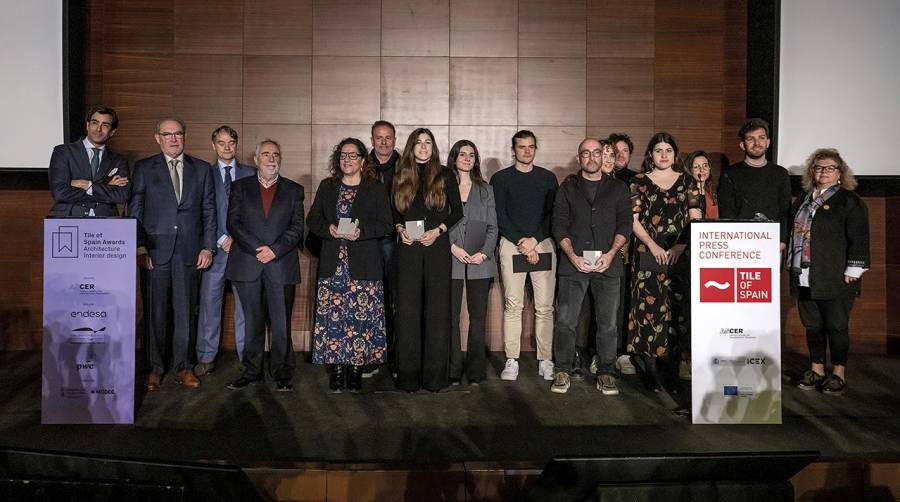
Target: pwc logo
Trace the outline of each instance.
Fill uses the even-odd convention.
[[[700,268],[700,302],[721,303],[735,301],[735,281],[734,279],[735,269],[731,268]]]
[[[768,303],[772,301],[772,276],[771,269],[765,268],[700,268],[700,302],[721,303]]]

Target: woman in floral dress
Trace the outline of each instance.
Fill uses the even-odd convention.
[[[674,138],[668,133],[662,132],[654,135],[647,146],[643,163],[643,173],[633,177],[630,185],[634,217],[633,231],[636,238],[632,267],[631,308],[628,325],[629,331],[628,352],[635,355],[635,360],[644,371],[650,388],[658,392],[663,389],[657,366],[658,358],[665,355],[671,338],[686,336],[681,301],[687,297],[687,271],[678,265],[686,246],[677,242],[690,219],[700,218],[698,193],[690,175],[685,173],[678,157],[678,148]]]
[[[382,261],[377,239],[388,234],[392,225],[390,201],[386,187],[377,180],[363,143],[355,138],[346,138],[336,146],[331,158],[331,177],[320,183],[308,217],[308,227],[323,240],[319,262],[315,319],[313,335],[313,363],[330,365],[330,390],[340,393],[345,386],[352,392],[361,391],[363,365],[384,363],[386,354],[385,315]],[[340,227],[342,217],[351,220],[351,229]]]

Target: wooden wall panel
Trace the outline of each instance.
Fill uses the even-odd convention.
[[[448,124],[449,116],[449,66],[447,58],[435,57],[383,57],[381,65],[381,115],[394,123],[413,124]]]
[[[519,98],[518,115],[518,123],[560,126],[570,125],[584,126],[585,122],[586,83],[585,58],[519,58],[518,94]]]
[[[737,162],[744,157],[738,145],[737,131],[746,119],[747,81],[747,14],[748,2],[744,0],[727,1],[725,11],[727,28],[724,34],[723,115],[721,151],[731,163]]]
[[[576,171],[578,166],[576,157],[578,145],[585,136],[585,128],[576,126],[559,127],[539,125],[531,125],[523,124],[519,128],[531,130],[537,138],[538,149],[533,163],[554,172],[560,182],[568,175]]]
[[[176,53],[205,54],[224,54],[239,55],[243,53],[244,0],[219,0],[215,2],[200,2],[193,0],[176,0],[174,10],[174,49]]]
[[[252,156],[256,144],[263,139],[273,139],[281,145],[282,161],[280,174],[285,177],[303,185],[307,192],[315,190],[311,185],[311,171],[310,167],[311,149],[311,125],[256,124],[244,123],[244,150],[245,156]]]
[[[381,56],[381,0],[315,0],[313,6],[313,53],[318,56]]]
[[[311,132],[312,141],[311,154],[311,182],[307,190],[314,193],[321,181],[326,178],[330,177],[330,165],[329,160],[335,146],[343,139],[349,137],[354,137],[361,140],[367,147],[371,147],[371,133],[370,124],[345,125],[313,125]]]
[[[519,28],[518,55],[522,57],[568,57],[581,58],[585,57],[586,45],[586,4],[584,0],[520,0],[518,11]]]
[[[482,174],[487,181],[498,170],[511,165],[513,161],[511,146],[511,139],[517,130],[517,126],[449,126],[449,140],[450,148],[457,140],[467,139],[475,143],[478,148],[481,161],[481,168]],[[449,150],[445,153],[449,154]]]
[[[104,3],[101,25],[104,32],[103,48],[106,52],[119,53],[165,54],[174,52],[174,0],[109,0]]]
[[[450,11],[449,0],[382,0],[381,33],[382,46],[381,56],[449,56],[449,39]]]
[[[450,57],[516,57],[518,48],[518,6],[516,0],[494,0],[490,2],[479,0],[452,0],[450,12]]]
[[[449,140],[449,126],[441,124],[424,124],[420,123],[412,124],[395,124],[396,130],[396,138],[397,150],[402,152],[412,131],[420,127],[424,127],[429,129],[435,137],[435,143],[439,151],[441,162],[445,161],[450,147]]]
[[[517,60],[513,58],[451,58],[449,73],[450,80],[449,101],[450,125],[514,125],[517,121]]]
[[[245,0],[244,15],[244,54],[271,55],[312,55],[312,41],[313,37],[312,22],[312,0]]]
[[[173,100],[174,113],[184,121],[220,122],[239,123],[242,119],[242,57],[237,55],[178,54],[175,57],[175,71],[174,79],[176,91]]]
[[[160,55],[133,53],[103,53],[102,102],[116,110],[120,120],[120,133],[133,120],[152,120],[172,114],[174,110],[173,97],[175,90],[175,68],[173,55]]]
[[[313,58],[312,76],[313,80],[312,105],[312,124],[329,124],[372,123],[380,118],[380,90],[381,74],[380,57],[363,57],[319,56]]]
[[[244,57],[243,68],[243,121],[254,123],[309,124],[311,115],[311,68],[312,62],[310,57],[302,56],[257,55]]]
[[[587,0],[587,40],[586,44],[588,57],[615,58],[653,58],[655,41],[654,32],[654,18],[655,0]]]
[[[586,123],[590,126],[610,125],[620,127],[652,127],[654,123],[654,64],[652,59],[624,58],[598,58],[588,57],[586,63]]]

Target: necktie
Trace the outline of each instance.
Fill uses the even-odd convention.
[[[179,162],[177,158],[170,161],[170,174],[175,192],[177,202],[180,204],[181,194],[180,181],[180,177],[177,168]]]
[[[96,179],[97,174],[99,170],[100,162],[100,149],[96,147],[92,148],[93,154],[90,163],[92,174],[92,179]]]
[[[231,173],[232,165],[225,165],[224,192],[227,200],[230,197],[231,182],[233,181]]]

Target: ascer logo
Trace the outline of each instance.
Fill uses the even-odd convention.
[[[714,302],[722,303],[726,302],[730,303],[735,301],[734,273],[735,268],[700,268],[700,302]]]

